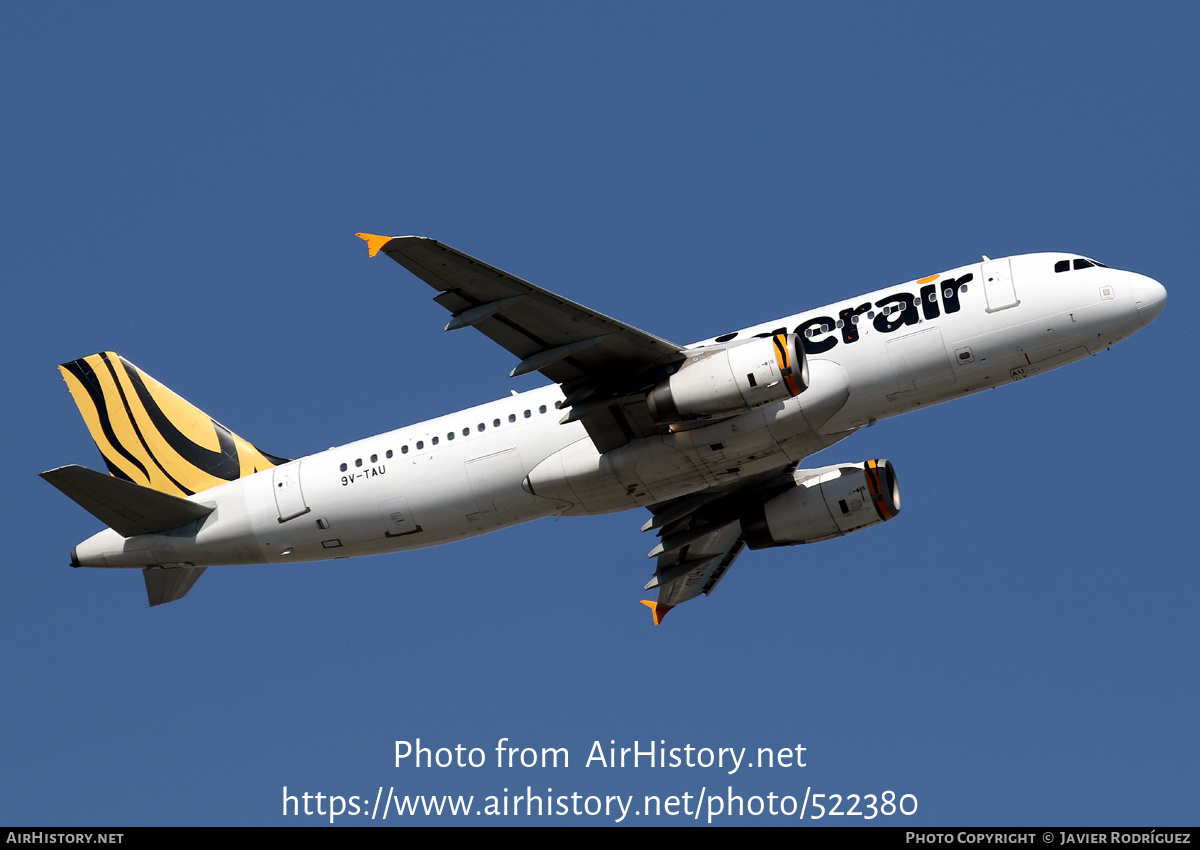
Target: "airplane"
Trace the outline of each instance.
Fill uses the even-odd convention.
[[[552,515],[591,515],[645,507],[652,514],[641,530],[656,532],[648,605],[656,626],[671,608],[714,590],[741,551],[819,542],[889,521],[902,505],[894,467],[884,458],[803,468],[804,460],[879,420],[1037,375],[1107,349],[1152,322],[1165,307],[1166,290],[1158,281],[1075,254],[1037,253],[981,261],[684,346],[662,339],[549,292],[432,239],[361,234],[372,258],[382,252],[437,291],[434,300],[451,314],[445,331],[474,327],[519,359],[509,376],[540,372],[549,385],[293,460],[267,455],[112,351],[60,365],[60,371],[106,463],[109,475],[72,464],[40,475],[108,526],[71,550],[71,566],[141,569],[151,607],[183,598],[208,566],[322,560],[421,549]]]

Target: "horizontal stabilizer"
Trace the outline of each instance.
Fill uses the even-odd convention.
[[[206,568],[202,567],[176,567],[172,568],[150,567],[143,570],[149,606],[153,607],[180,599],[186,595]]]
[[[215,509],[76,465],[71,465],[40,473],[40,476],[108,526],[126,538],[165,531],[205,517]]]

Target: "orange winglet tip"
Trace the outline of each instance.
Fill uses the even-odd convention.
[[[384,245],[386,245],[393,237],[364,233],[358,233],[355,235],[367,242],[369,251],[369,256],[374,257]]]
[[[652,613],[655,626],[660,625],[666,614],[675,606],[669,605],[663,605],[656,601],[646,600],[641,600],[642,604],[650,608]]]

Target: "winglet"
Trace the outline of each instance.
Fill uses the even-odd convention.
[[[655,626],[660,625],[665,615],[675,606],[661,604],[657,601],[645,600],[641,600],[642,604],[650,608],[652,613]]]
[[[369,251],[369,256],[374,257],[384,245],[386,245],[393,237],[364,233],[356,233],[357,236],[367,242]]]

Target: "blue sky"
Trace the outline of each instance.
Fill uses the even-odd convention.
[[[7,5],[0,10],[0,93],[8,121],[0,140],[6,399],[3,510],[8,548],[0,595],[1,822],[52,825],[315,824],[281,816],[282,790],[342,795],[535,793],[664,796],[733,787],[735,794],[915,794],[919,812],[874,824],[1193,824],[1200,781],[1194,521],[1195,316],[1197,11],[1193,4],[662,4],[465,4]],[[876,425],[817,458],[822,463],[884,456],[896,464],[905,506],[896,521],[829,544],[744,554],[715,592],[652,628],[639,590],[651,573],[643,513],[535,523],[440,549],[348,562],[210,570],[185,601],[149,611],[138,573],[68,569],[68,551],[99,525],[35,475],[63,463],[102,464],[54,366],[100,350],[115,350],[268,452],[294,457],[538,385],[537,376],[508,380],[513,358],[479,335],[442,336],[444,316],[427,287],[386,259],[368,260],[355,231],[427,235],[672,341],[696,340],[977,260],[1044,249],[1079,252],[1163,281],[1171,300],[1154,325],[1110,352],[1042,377]],[[584,767],[593,741],[719,748],[805,747],[806,768],[741,770]],[[394,768],[394,740],[492,749],[502,737],[519,746],[568,748],[568,769]]]

